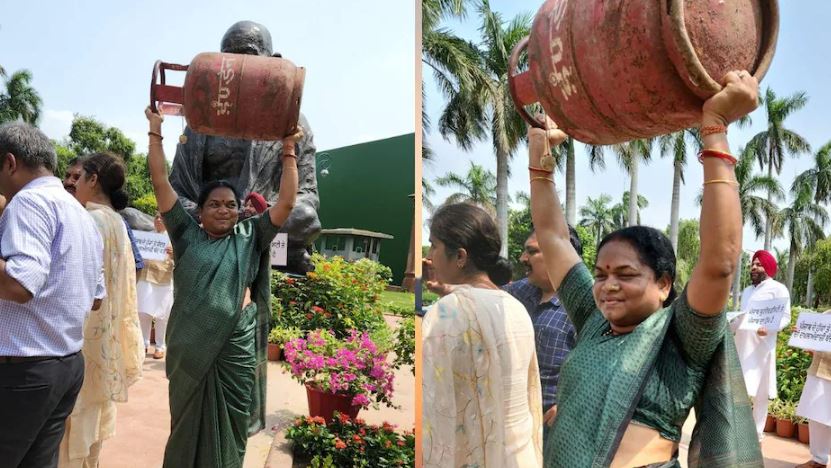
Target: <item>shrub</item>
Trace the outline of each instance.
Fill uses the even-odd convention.
[[[792,328],[796,323],[798,312],[797,308],[792,308],[792,316],[791,323],[783,330],[778,333],[777,340],[776,362],[777,384],[777,393],[779,398],[786,402],[798,403],[805,383],[807,371],[811,363],[811,356],[803,350],[788,346]]]
[[[414,466],[415,440],[413,432],[405,432],[401,434],[395,431],[395,427],[385,422],[381,426],[367,425],[360,417],[353,420],[344,415],[335,412],[335,418],[327,426],[322,418],[301,417],[296,419],[294,425],[286,430],[286,437],[293,442],[295,455],[309,459],[312,467],[376,467],[381,468],[407,466]]]
[[[410,366],[413,373],[415,372],[414,362],[415,342],[415,322],[414,317],[409,317],[401,321],[398,328],[395,333],[395,342],[393,350],[396,356],[392,366],[397,370],[404,366]]]
[[[389,332],[379,305],[379,296],[390,281],[391,273],[390,268],[367,259],[349,263],[340,257],[328,259],[316,253],[311,257],[316,270],[299,279],[276,271],[272,280],[274,300],[274,324],[283,327],[296,327],[304,331],[320,329],[332,330],[337,338],[346,338],[351,330],[370,331],[383,347],[384,334]]]
[[[142,212],[151,216],[155,216],[157,209],[157,201],[155,195],[151,192],[140,197],[132,201],[132,206]]]

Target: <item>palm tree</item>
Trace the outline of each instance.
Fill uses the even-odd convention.
[[[659,150],[662,156],[672,155],[673,159],[673,165],[674,171],[671,204],[671,216],[669,234],[673,249],[677,251],[678,243],[679,221],[680,190],[680,186],[684,181],[684,175],[683,171],[686,164],[688,145],[692,145],[696,151],[700,151],[702,146],[697,129],[687,129],[659,137]]]
[[[640,162],[648,163],[651,157],[651,151],[655,138],[648,139],[639,139],[612,146],[612,150],[616,155],[621,166],[630,175],[630,188],[629,193],[635,195],[628,199],[627,226],[632,226],[636,225],[638,217],[638,201],[641,199],[637,196],[638,192],[638,171]]]
[[[0,123],[20,119],[33,125],[37,123],[41,112],[42,100],[36,90],[30,85],[32,78],[32,73],[27,70],[20,70],[12,74],[6,81],[6,90],[4,94],[0,94]]]
[[[447,98],[461,90],[473,88],[473,83],[484,79],[481,75],[477,51],[470,42],[458,37],[451,30],[438,26],[444,18],[462,18],[466,17],[468,0],[423,0],[422,5],[422,62],[433,71],[433,76],[441,91]],[[431,122],[425,110],[424,104],[426,100],[424,85],[422,81],[422,130],[423,134],[422,157],[429,160],[433,155],[423,135],[430,131]]]
[[[565,208],[564,212],[568,224],[573,226],[576,222],[576,158],[575,154],[577,142],[569,136],[558,149],[552,149],[552,155],[557,158],[557,165],[562,171],[562,163],[565,161],[566,187]],[[586,145],[591,170],[601,169],[605,169],[605,163],[603,159],[604,154],[602,146]]]
[[[606,194],[601,194],[597,199],[587,198],[586,204],[580,209],[580,214],[582,218],[579,224],[592,230],[598,243],[605,235],[614,229],[613,222],[613,214],[612,209],[608,206],[612,201],[612,197]]]
[[[450,29],[438,27],[444,18],[465,18],[468,0],[423,0],[421,4],[421,61],[431,69],[436,82],[445,95],[449,96],[452,91],[462,88],[470,89],[479,72],[476,50],[469,42],[456,36]],[[426,99],[423,80],[421,86],[421,121],[422,141],[421,154],[423,158],[428,160],[433,156],[425,136],[430,131],[431,123],[424,106]]]
[[[628,226],[630,199],[630,191],[625,191],[622,196],[621,202],[612,207],[613,219],[615,229],[621,229]],[[636,208],[635,223],[630,225],[637,225],[641,224],[640,210],[644,208],[648,207],[649,203],[645,196],[639,194],[637,198]]]
[[[798,175],[794,181],[792,191],[798,191],[797,185],[805,185],[815,187],[814,200],[817,203],[823,203],[827,204],[831,203],[831,141],[828,141],[815,155],[815,166]]]
[[[531,16],[527,14],[519,15],[509,22],[505,22],[499,14],[492,11],[488,0],[482,0],[477,9],[482,22],[480,28],[482,43],[476,47],[480,69],[484,80],[476,80],[472,89],[449,90],[450,98],[446,107],[440,118],[439,126],[442,134],[446,138],[453,136],[463,149],[469,150],[475,141],[483,140],[490,135],[496,158],[496,216],[500,234],[504,240],[508,235],[508,161],[525,137],[526,125],[514,109],[507,84],[509,56],[514,46],[529,33]],[[502,243],[502,255],[507,255],[507,243]]]
[[[443,187],[451,187],[461,190],[447,197],[445,203],[451,203],[468,202],[476,204],[493,214],[495,210],[495,206],[496,200],[494,196],[496,185],[496,179],[493,173],[481,166],[471,162],[467,174],[463,175],[459,175],[451,172],[446,175],[435,180],[436,184]]]
[[[430,197],[435,196],[435,189],[429,181],[428,179],[422,178],[422,205],[425,210],[430,213],[434,212],[435,207]]]
[[[773,228],[774,233],[787,231],[789,239],[789,245],[788,266],[786,280],[786,285],[792,295],[794,270],[798,256],[802,253],[805,248],[809,248],[824,237],[823,229],[829,218],[826,209],[814,201],[815,188],[806,184],[798,184],[792,193],[793,199],[791,205],[781,210],[776,218],[776,222]]]
[[[773,177],[774,173],[780,174],[786,153],[796,157],[801,153],[810,151],[810,144],[801,136],[795,132],[784,127],[784,122],[788,116],[805,106],[808,100],[805,92],[799,92],[787,97],[779,98],[771,88],[767,88],[765,96],[761,99],[767,114],[767,129],[754,136],[748,145],[756,149],[755,156],[763,170],[767,166],[768,177]],[[766,220],[764,248],[770,250],[775,219],[769,218]],[[773,203],[774,194],[769,192],[768,201]]]

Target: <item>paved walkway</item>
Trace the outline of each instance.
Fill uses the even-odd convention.
[[[118,405],[116,436],[104,442],[100,465],[103,468],[157,468],[162,466],[164,448],[169,432],[168,384],[165,377],[163,360],[153,360],[149,354],[143,365],[144,377],[129,389],[129,402]],[[244,468],[262,468],[265,464],[276,433],[292,423],[295,416],[308,415],[308,406],[304,387],[292,379],[282,368],[281,364],[270,362],[268,368],[267,409],[266,430],[262,431],[249,439]],[[384,420],[398,426],[400,430],[412,430],[414,422],[414,376],[408,368],[396,371],[394,403],[401,406],[400,410],[383,407],[378,410],[362,410],[359,416],[372,424],[381,424]],[[392,324],[397,320],[387,316],[388,321]],[[272,464],[276,467],[285,464]]]
[[[784,439],[779,437],[772,433],[766,433],[762,443],[762,449],[764,457],[764,464],[765,468],[790,468],[807,461],[811,458],[808,446],[799,442],[795,439]],[[680,447],[680,453],[681,465],[686,468],[687,451],[690,438],[695,422],[694,414],[691,413],[683,428],[682,441]]]

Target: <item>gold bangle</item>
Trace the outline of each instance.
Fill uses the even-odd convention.
[[[725,179],[713,179],[715,180],[711,180],[703,182],[703,185],[713,184],[720,183],[724,183],[732,185],[739,186],[739,183],[733,180]]]
[[[552,178],[544,177],[533,177],[529,180],[532,182],[536,180],[541,180],[548,181],[552,183],[554,183],[554,181]]]
[[[152,131],[149,131],[148,134],[150,136],[156,136],[160,138],[161,139],[163,139],[163,137],[160,133]]]
[[[296,161],[297,159],[297,157],[295,153],[283,153],[282,156],[284,158],[294,158]]]

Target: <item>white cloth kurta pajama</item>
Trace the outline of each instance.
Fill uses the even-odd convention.
[[[829,463],[831,448],[831,353],[815,352],[797,409],[796,414],[809,420],[810,441],[809,446],[813,461],[825,465]],[[827,311],[823,314],[831,314],[831,311]]]
[[[169,254],[165,260],[145,260],[145,268],[141,271],[137,285],[137,298],[138,308],[145,348],[149,348],[151,328],[155,319],[155,335],[156,351],[165,351],[165,338],[167,322],[173,303],[173,284],[172,280],[173,260]]]
[[[732,327],[735,332],[735,341],[748,393],[753,401],[753,417],[760,440],[762,436],[768,408],[768,400],[775,398],[777,394],[776,373],[776,350],[777,330],[768,330],[768,336],[759,336],[756,331],[750,331],[737,329],[746,321],[748,316],[744,314],[733,322]],[[786,312],[781,319],[778,329],[786,328],[791,321],[789,292],[784,285],[769,278],[756,286],[751,285],[742,292],[741,303],[741,311],[748,311],[751,302],[783,298],[788,299],[786,306]]]

